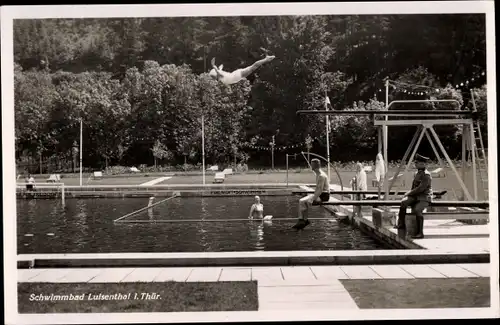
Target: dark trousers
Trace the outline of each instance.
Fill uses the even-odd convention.
[[[427,201],[418,200],[414,197],[410,196],[401,201],[398,218],[398,228],[405,228],[405,223],[406,211],[408,207],[411,207],[413,212],[416,216],[416,219],[418,227],[418,232],[422,234],[423,228],[423,221],[424,219],[423,214],[423,210],[429,206],[429,202]]]

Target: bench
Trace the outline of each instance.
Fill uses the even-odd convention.
[[[51,174],[49,178],[46,181],[49,183],[53,183],[60,182],[61,178],[59,174]]]
[[[345,195],[362,194],[369,195],[371,194],[373,196],[367,196],[366,199],[368,200],[372,199],[373,200],[378,199],[378,191],[374,190],[360,191],[362,190],[340,191],[332,190],[331,189],[330,194],[337,195]],[[441,191],[434,191],[433,194],[433,199],[441,199],[447,192],[447,190],[443,190]],[[306,191],[302,190],[304,191],[292,191],[292,194],[297,195],[303,195],[312,194],[315,192],[313,191]],[[400,191],[389,191],[389,195],[394,195],[402,192]],[[382,194],[385,194],[385,191],[381,191]]]
[[[468,220],[485,219],[489,219],[489,212],[485,210],[480,211],[472,211],[466,212],[468,211],[458,212],[438,212],[424,211],[423,215],[425,220]],[[411,212],[406,215],[409,216],[415,216],[415,214]]]
[[[439,167],[441,168],[437,168],[434,170],[430,171],[432,177],[437,178],[444,178],[446,176],[443,168]]]
[[[391,200],[361,200],[357,201],[351,200],[340,200],[338,201],[318,202],[314,202],[313,205],[326,205],[357,206],[373,206],[371,207],[388,206],[399,207],[401,201]],[[434,201],[429,204],[430,207],[466,207],[485,208],[489,208],[489,201]]]
[[[215,174],[213,183],[223,183],[225,179],[225,174],[222,172],[220,172]]]
[[[95,171],[92,176],[94,180],[95,179],[101,179],[103,178],[103,174],[102,171]]]

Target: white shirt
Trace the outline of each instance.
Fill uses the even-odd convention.
[[[356,176],[357,182],[357,186],[358,190],[365,191],[367,191],[368,186],[367,185],[367,176],[365,171],[363,170],[359,171]]]

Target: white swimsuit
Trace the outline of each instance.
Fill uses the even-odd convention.
[[[219,76],[219,80],[223,83],[228,85],[237,83],[243,79],[244,79],[241,72],[242,70],[243,69],[239,69],[232,72],[228,72],[221,70],[218,71]]]

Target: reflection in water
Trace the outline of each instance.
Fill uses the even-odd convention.
[[[263,250],[267,251],[376,249],[385,248],[359,231],[341,223],[324,220],[314,220],[304,231],[298,232],[290,230],[294,222],[279,220],[295,216],[297,201],[290,197],[264,197],[266,214],[273,215],[273,222],[248,221],[248,207],[253,203],[253,197],[226,197],[210,198],[189,197],[187,198],[176,198],[154,207],[152,216],[147,210],[130,219],[138,220],[227,219],[244,219],[244,221],[152,223],[115,223],[112,221],[147,205],[147,198],[74,199],[68,198],[65,209],[60,207],[60,202],[53,200],[17,200],[18,224],[18,254],[52,253],[163,252],[210,252]],[[313,208],[310,214],[311,218],[329,217],[328,211],[320,208]],[[55,233],[54,237],[47,236],[46,233]],[[31,233],[33,237],[24,236]]]
[[[205,228],[206,223],[202,222],[201,222],[196,224],[196,225],[198,229],[198,239],[200,243],[204,248],[204,250],[209,248],[209,242],[207,237],[208,235],[207,231]],[[202,197],[201,200],[201,214],[202,218],[200,219],[206,219],[210,218],[210,215],[208,209],[208,202],[206,198]],[[195,240],[194,237],[193,240]]]
[[[264,243],[264,225],[263,223],[259,223],[257,227],[257,240],[256,249],[259,250],[263,250],[265,246]]]
[[[74,221],[76,228],[74,232],[74,241],[78,247],[84,247],[89,239],[89,227],[87,222],[87,218],[90,218],[87,212],[87,208],[86,201],[79,198],[76,202],[76,213],[74,216],[74,220],[69,219],[67,227],[72,227],[71,223]]]

